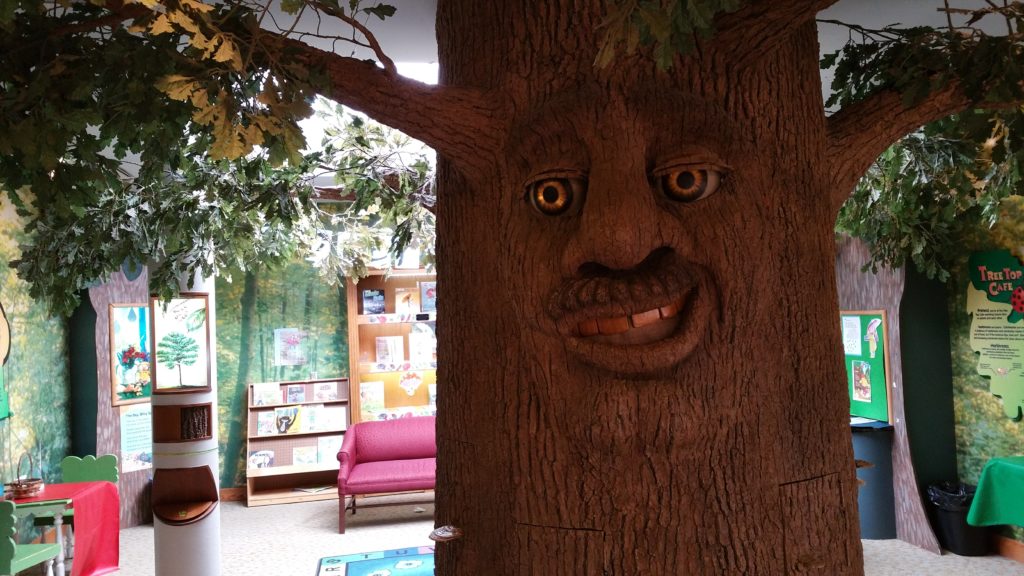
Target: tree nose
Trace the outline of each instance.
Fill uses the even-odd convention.
[[[653,195],[644,169],[624,170],[622,164],[610,167],[592,170],[588,182],[586,198],[579,215],[579,226],[567,246],[564,258],[565,273],[572,275],[586,274],[595,270],[627,270],[635,268],[654,251],[665,244],[661,226],[663,215]]]

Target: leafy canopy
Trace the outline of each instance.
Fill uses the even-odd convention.
[[[900,91],[905,106],[915,104],[932,92],[956,83],[979,108],[1004,108],[998,112],[976,109],[933,123],[901,139],[876,160],[842,208],[837,221],[837,230],[865,239],[871,250],[870,268],[902,266],[909,261],[930,278],[948,279],[950,267],[964,251],[963,237],[969,230],[995,224],[1001,199],[1024,191],[1021,170],[1024,153],[1019,134],[1024,128],[1024,108],[1004,104],[1024,101],[1021,82],[1024,77],[1024,5],[1016,2],[971,9],[947,8],[948,26],[940,29],[887,27],[877,31],[826,20],[849,28],[849,40],[842,50],[823,57],[822,68],[836,68],[828,106],[852,104],[879,90]],[[995,37],[976,27],[980,23],[1004,33]]]
[[[429,163],[378,149],[390,137],[359,120],[346,123],[347,142],[309,155],[298,121],[312,114],[314,97],[330,88],[323,64],[296,47],[304,40],[333,40],[336,53],[345,45],[371,51],[386,71],[395,68],[366,27],[367,20],[391,17],[393,6],[358,0],[221,0],[92,0],[86,1],[0,0],[0,155],[0,183],[28,220],[30,238],[17,265],[19,275],[31,283],[33,296],[47,301],[56,312],[71,313],[81,290],[130,261],[150,264],[152,289],[165,297],[176,291],[178,277],[279,260],[292,250],[303,250],[328,272],[359,275],[367,265],[365,254],[390,242],[392,251],[430,236],[433,227]],[[879,89],[901,90],[909,104],[954,81],[978,103],[1021,98],[1020,2],[965,13],[968,22],[960,27],[869,30],[851,27],[851,44],[824,64],[836,66],[835,103],[850,104]],[[611,3],[597,65],[606,65],[619,54],[646,50],[666,69],[675,54],[693,48],[697,39],[713,34],[715,16],[741,8],[742,0],[616,0]],[[314,174],[336,170],[341,173],[344,202],[328,205],[319,200],[311,184]],[[989,16],[1005,19],[1010,34],[1002,38],[979,33],[970,25]],[[316,22],[339,21],[351,34],[303,25],[311,14]],[[912,236],[896,244],[915,250],[922,238]],[[394,227],[390,238],[373,231],[376,226]],[[957,210],[941,208],[941,221]]]

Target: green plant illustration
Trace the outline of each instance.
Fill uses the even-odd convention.
[[[182,367],[194,365],[198,358],[199,347],[196,340],[180,332],[170,332],[158,343],[157,354],[158,362],[178,368],[179,382],[179,387],[183,387]]]

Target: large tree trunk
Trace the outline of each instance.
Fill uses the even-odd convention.
[[[494,162],[483,171],[448,157],[439,170],[439,382],[437,522],[460,527],[465,536],[438,547],[438,575],[858,574],[862,568],[856,509],[856,491],[836,303],[832,226],[815,26],[810,20],[767,46],[706,43],[665,73],[643,58],[625,59],[604,70],[594,69],[601,1],[560,2],[440,0],[438,22],[442,83],[480,88],[508,99],[502,149],[481,152]],[[656,321],[658,335],[636,329],[606,344],[570,335],[578,320],[619,317],[675,304],[683,309],[675,319]],[[679,165],[727,172],[718,192],[694,203],[678,204],[660,192],[658,174]],[[525,185],[545,172],[583,185],[566,214],[545,217],[525,199]]]

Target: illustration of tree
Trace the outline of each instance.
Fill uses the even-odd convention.
[[[157,356],[158,362],[169,366],[177,366],[179,373],[179,386],[183,386],[182,367],[194,365],[198,358],[199,348],[196,340],[180,332],[170,332],[158,343]]]

